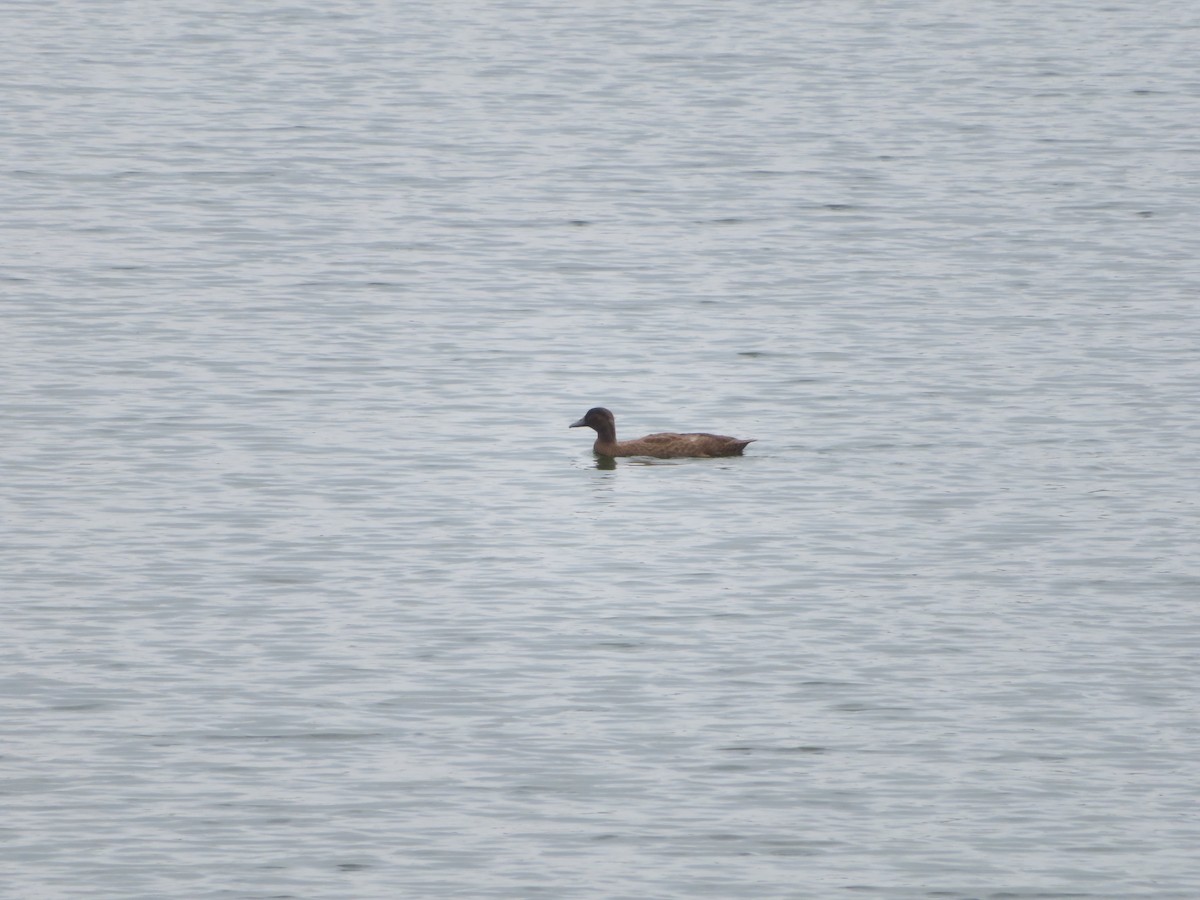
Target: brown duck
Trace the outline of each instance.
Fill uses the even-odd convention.
[[[611,457],[646,456],[659,458],[710,457],[742,456],[745,446],[754,441],[706,433],[656,433],[632,440],[620,441],[616,439],[615,418],[612,412],[605,408],[591,408],[580,420],[572,424],[571,428],[587,426],[595,430],[598,436],[593,447],[595,453],[600,456]]]

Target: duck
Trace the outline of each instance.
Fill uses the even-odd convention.
[[[597,438],[593,446],[595,454],[605,457],[645,456],[659,458],[704,458],[738,456],[743,455],[744,448],[755,439],[744,440],[728,436],[706,433],[656,433],[632,440],[620,441],[616,439],[615,417],[611,411],[602,407],[589,409],[584,416],[568,427],[589,427],[596,431]]]

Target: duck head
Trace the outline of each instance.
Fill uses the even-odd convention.
[[[615,418],[612,412],[605,408],[598,407],[588,410],[584,417],[568,427],[589,427],[595,430],[599,435],[615,435]]]
[[[610,424],[615,423],[615,418],[612,412],[605,408],[599,407],[588,410],[584,417],[573,423],[569,427],[573,428],[578,427],[590,427],[597,430],[605,423]]]

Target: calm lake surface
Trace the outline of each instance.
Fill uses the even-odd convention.
[[[32,898],[1181,898],[1200,897],[1200,25],[1194,2],[764,2],[146,3],[8,3],[4,12],[0,307],[0,895]],[[595,404],[615,410],[620,436],[702,429],[758,439],[743,459],[597,462],[574,420]]]

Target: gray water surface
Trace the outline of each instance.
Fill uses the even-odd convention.
[[[1194,4],[766,2],[136,4],[62,1],[5,10],[0,187],[0,687],[0,893],[17,898],[771,897],[1106,898],[1200,896],[1200,477],[1200,246],[1200,27]],[[703,429],[759,439],[742,459],[602,462],[570,423],[596,404],[615,410],[620,435]]]

